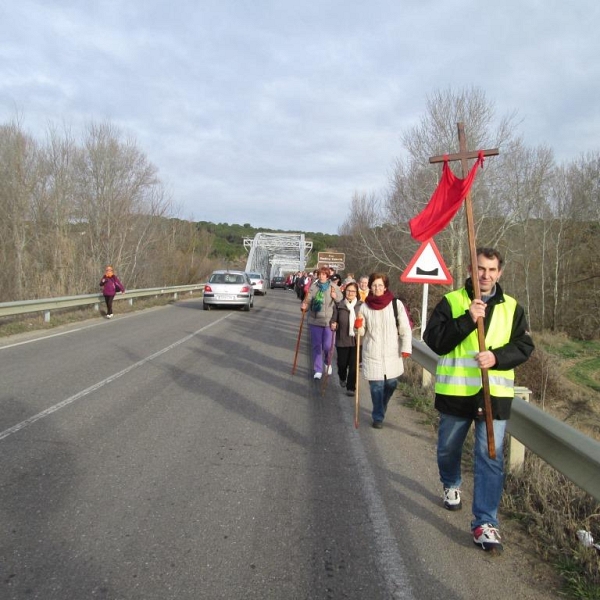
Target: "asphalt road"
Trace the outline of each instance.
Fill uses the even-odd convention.
[[[248,313],[226,310],[202,311],[199,299],[53,330],[0,341],[0,598],[4,600],[122,600],[467,599],[489,596],[514,600],[554,597],[547,583],[547,572],[521,534],[506,537],[505,555],[493,559],[473,545],[468,532],[470,492],[466,483],[463,512],[451,513],[442,508],[435,461],[435,440],[432,432],[395,397],[383,430],[370,428],[368,386],[362,381],[360,428],[353,427],[353,402],[332,377],[324,391],[311,377],[307,330],[305,326],[296,374],[290,375],[300,320],[299,303],[292,292],[272,290]]]

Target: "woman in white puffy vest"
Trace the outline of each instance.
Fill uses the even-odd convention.
[[[364,337],[362,354],[363,376],[368,380],[373,405],[372,416],[374,429],[382,428],[389,401],[397,386],[398,379],[404,372],[403,358],[409,357],[412,352],[412,333],[406,311],[401,301],[397,300],[389,289],[389,276],[384,273],[372,273],[369,277],[369,293],[359,311],[363,318],[363,326],[357,330],[358,334]]]

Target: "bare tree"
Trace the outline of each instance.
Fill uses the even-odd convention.
[[[387,213],[386,202],[373,194],[360,194],[356,193],[353,198],[350,214],[340,229],[340,234],[349,241],[349,246],[346,250],[349,259],[360,265],[362,270],[383,270],[389,273],[400,270],[406,263],[406,233],[398,229],[395,224],[386,219]]]
[[[353,252],[364,260],[403,269],[414,254],[415,244],[408,235],[408,221],[419,213],[429,201],[438,183],[440,168],[429,165],[429,157],[458,151],[457,123],[464,122],[468,149],[500,147],[500,156],[486,158],[483,171],[478,174],[471,192],[475,219],[476,239],[480,245],[497,246],[504,250],[514,268],[515,295],[523,293],[527,312],[544,315],[544,295],[537,292],[543,281],[545,264],[539,250],[539,220],[543,221],[550,213],[548,198],[554,166],[552,151],[546,147],[528,148],[517,134],[516,114],[512,113],[496,119],[494,106],[480,89],[470,88],[459,91],[448,90],[434,92],[427,100],[425,114],[419,123],[402,134],[402,141],[408,155],[396,162],[388,195],[383,203],[365,194],[352,200],[351,214],[341,230],[353,231],[353,246],[358,245],[360,249]],[[462,209],[436,239],[457,285],[461,285],[466,275],[465,261],[468,256],[466,222]],[[450,165],[458,177],[464,176],[457,164]],[[355,221],[359,214],[364,225],[360,228]]]
[[[503,116],[495,126],[495,110],[482,91],[474,87],[456,92],[451,90],[434,92],[427,100],[425,113],[419,124],[407,130],[402,136],[403,145],[407,151],[407,157],[396,161],[389,192],[383,203],[373,196],[362,195],[359,211],[354,198],[349,219],[340,231],[344,231],[358,214],[376,215],[377,232],[369,233],[364,226],[358,229],[358,252],[372,261],[402,271],[416,250],[408,232],[408,221],[422,210],[429,200],[438,183],[440,169],[429,164],[429,157],[458,151],[457,123],[464,122],[468,147],[472,149],[501,146],[514,140],[514,115]],[[503,207],[494,197],[495,187],[503,185],[501,163],[494,165],[495,158],[487,160],[484,174],[477,179],[473,189],[477,231],[486,217],[502,215]],[[467,255],[466,223],[461,211],[439,237],[439,245],[443,248],[456,282],[464,276],[463,260]],[[501,237],[503,231],[495,231],[493,242]],[[509,225],[499,220],[499,225],[503,228]]]
[[[79,263],[76,242],[72,234],[75,191],[74,165],[78,151],[75,141],[68,130],[62,135],[52,126],[48,132],[46,143],[39,151],[37,184],[33,192],[31,217],[34,224],[30,254],[36,266],[37,281],[35,285],[38,292],[47,295],[59,295],[78,290],[77,273],[79,269]]]
[[[193,222],[169,220],[172,204],[165,194],[156,169],[131,139],[125,139],[117,129],[108,123],[89,125],[82,144],[78,144],[67,128],[60,132],[53,126],[49,127],[45,145],[40,145],[22,131],[17,121],[0,127],[0,204],[4,217],[0,222],[0,256],[4,266],[0,279],[5,300],[91,291],[96,291],[100,273],[106,263],[113,262],[128,286],[175,284],[182,280],[197,281],[207,267],[212,247],[213,235],[199,232]],[[173,238],[165,225],[175,221]]]
[[[553,241],[553,246],[556,250],[556,267],[558,284],[554,319],[559,325],[581,337],[588,338],[597,336],[600,332],[600,243],[598,214],[599,162],[600,153],[591,153],[586,156],[582,156],[560,169],[553,206],[555,224],[553,228],[562,234]]]
[[[85,224],[87,254],[96,262],[96,272],[102,264],[115,263],[130,286],[145,268],[143,255],[146,250],[158,242],[157,231],[158,218],[167,216],[169,205],[157,175],[157,170],[137,147],[133,140],[122,141],[120,132],[109,123],[89,125],[83,149],[77,165],[77,187],[76,212],[78,220]]]
[[[411,217],[419,213],[429,200],[438,182],[440,169],[429,166],[429,157],[458,151],[457,123],[461,122],[465,124],[467,147],[473,151],[481,148],[502,147],[513,140],[516,126],[514,114],[501,117],[496,126],[495,107],[480,89],[474,87],[458,91],[448,90],[434,92],[427,100],[425,113],[420,123],[403,134],[402,139],[409,155],[404,178],[408,169],[408,186],[395,187],[392,197],[394,201],[405,205],[404,214],[410,213]],[[501,164],[494,158],[486,159],[484,173],[478,176],[472,189],[472,194],[476,233],[477,237],[484,218],[502,214],[502,206],[496,201],[494,189],[502,180]],[[439,237],[454,270],[454,278],[458,285],[464,275],[463,258],[468,256],[466,222],[462,210]],[[460,178],[464,176],[455,165],[450,166]],[[492,244],[494,240],[486,242]]]
[[[498,164],[503,174],[494,185],[493,190],[494,203],[499,207],[495,212],[490,206],[489,213],[483,215],[478,234],[490,245],[499,247],[504,253],[511,268],[506,271],[505,280],[511,279],[510,289],[517,293],[528,315],[529,321],[532,322],[532,315],[539,315],[539,322],[543,322],[545,301],[544,278],[544,261],[540,249],[545,240],[540,241],[540,225],[549,214],[548,196],[553,180],[554,159],[552,151],[547,147],[528,148],[519,137],[506,144],[498,159]]]
[[[0,208],[2,215],[0,222],[0,256],[3,265],[2,280],[2,295],[9,289],[11,296],[24,297],[27,289],[27,282],[30,272],[27,249],[32,233],[31,210],[32,195],[36,184],[38,147],[34,140],[22,131],[19,125],[16,121],[0,127]]]

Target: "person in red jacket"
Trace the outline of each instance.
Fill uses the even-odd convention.
[[[106,318],[111,319],[113,316],[112,306],[114,297],[117,292],[124,293],[125,289],[122,283],[114,273],[113,267],[109,265],[106,267],[104,275],[100,281],[100,285],[103,289],[103,293],[107,309]]]

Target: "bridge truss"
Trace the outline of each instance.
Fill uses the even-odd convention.
[[[244,238],[244,246],[248,251],[248,257],[245,271],[250,272],[259,272],[270,278],[290,272],[302,271],[305,269],[306,261],[312,249],[312,242],[305,240],[305,235],[298,233],[265,233],[259,232],[252,238]]]

